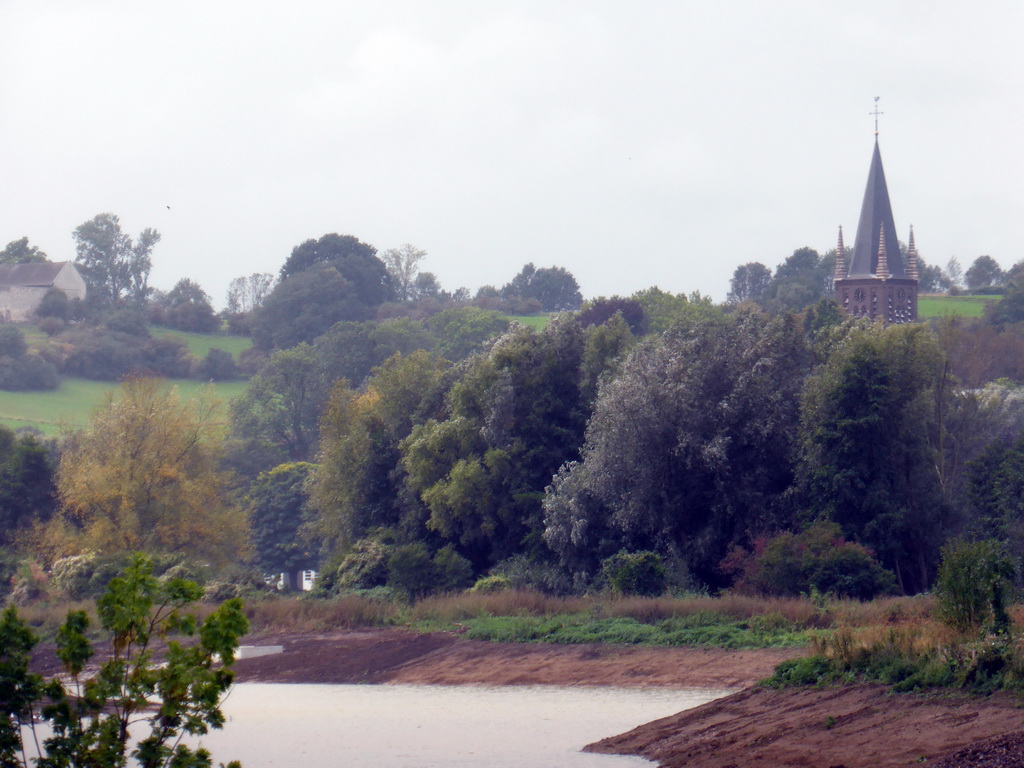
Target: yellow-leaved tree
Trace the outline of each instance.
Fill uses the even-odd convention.
[[[135,378],[124,382],[119,391],[111,393],[92,415],[88,429],[66,435],[56,481],[62,507],[46,534],[44,547],[54,556],[89,550],[107,554],[122,551],[182,553],[215,565],[239,560],[249,554],[249,534],[245,513],[229,504],[226,474],[218,468],[225,426],[216,416],[216,404],[209,389],[187,402],[159,379]]]

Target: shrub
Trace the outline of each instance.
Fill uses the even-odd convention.
[[[996,633],[1009,630],[1010,620],[1007,610],[1007,594],[1015,575],[1014,565],[999,543],[993,539],[974,542],[960,541],[949,542],[943,549],[935,591],[939,604],[939,616],[950,626],[962,632],[978,632],[988,623]]]
[[[555,595],[566,595],[572,591],[572,582],[563,570],[552,564],[539,561],[524,554],[520,554],[507,558],[491,568],[490,574],[506,578],[513,588],[523,590],[527,589]]]
[[[115,311],[105,317],[103,324],[110,332],[121,333],[142,338],[149,338],[150,334],[145,313],[140,310],[132,308],[123,308]]]
[[[227,331],[230,335],[241,336],[247,336],[251,335],[251,313],[225,313]]]
[[[796,596],[814,591],[839,597],[866,600],[891,592],[895,586],[894,576],[879,564],[870,551],[861,545],[847,541],[842,537],[838,526],[830,523],[817,523],[798,534],[787,532],[755,542],[753,553],[734,548],[722,563],[722,569],[737,576],[735,587],[739,590],[764,595],[781,595]]]
[[[63,332],[67,326],[63,319],[56,317],[46,317],[39,320],[37,324],[38,329],[49,337],[55,336]]]
[[[816,563],[810,577],[810,586],[823,594],[830,594],[861,600],[869,600],[880,594],[892,592],[895,588],[895,581],[893,575],[879,564],[866,549],[857,545],[848,543],[820,554],[816,559]]]
[[[184,342],[168,338],[151,338],[142,345],[142,358],[137,368],[131,373],[147,375],[153,375],[170,378],[184,378],[190,373],[192,358]]]
[[[451,545],[447,545],[436,553],[433,559],[435,578],[434,589],[441,591],[455,591],[464,589],[473,583],[473,571],[472,566],[468,559],[458,554]]]
[[[794,685],[804,686],[818,684],[827,680],[834,675],[833,665],[823,656],[816,655],[807,657],[783,661],[776,668],[772,676],[763,683],[769,687],[776,688],[783,688]]]
[[[366,538],[355,542],[348,554],[344,556],[334,572],[334,583],[338,590],[365,589],[382,586],[388,581],[388,560],[392,553],[389,545],[377,539]]]
[[[475,582],[470,591],[474,593],[493,593],[513,590],[514,587],[512,583],[507,577],[499,575],[494,575],[481,578]]]
[[[247,375],[256,375],[269,361],[269,356],[263,351],[253,347],[240,351],[238,358],[238,365],[241,372]]]
[[[69,319],[70,313],[70,303],[67,295],[62,291],[55,288],[50,288],[44,295],[40,303],[35,310],[36,317],[42,319],[51,319],[65,321]]]
[[[29,561],[19,564],[15,573],[10,579],[11,589],[6,602],[14,605],[23,606],[48,596],[48,577],[38,563]]]
[[[0,603],[4,602],[14,585],[14,581],[20,564],[19,558],[13,553],[0,547]]]
[[[18,358],[24,355],[28,348],[27,343],[21,330],[15,326],[8,323],[2,323],[0,326],[0,356],[5,356],[13,358]]]
[[[604,324],[618,312],[634,334],[641,335],[645,332],[645,320],[643,307],[637,299],[614,296],[610,298],[599,298],[585,303],[577,315],[577,320],[582,328]]]
[[[80,600],[93,595],[90,586],[90,580],[95,569],[96,557],[95,553],[87,552],[82,554],[61,558],[54,562],[50,574],[50,582],[55,589],[72,600]]]
[[[188,332],[203,333],[209,333],[219,330],[221,324],[220,320],[208,302],[201,302],[197,303],[182,303],[164,310],[162,322],[167,326]]]
[[[98,380],[116,380],[123,377],[132,371],[140,369],[143,357],[139,338],[130,334],[107,332],[100,329],[84,329],[65,334],[60,339],[69,345],[70,349],[63,361],[63,371],[67,374]]]
[[[205,357],[194,366],[194,376],[205,381],[228,381],[239,378],[239,369],[231,354],[218,348],[211,348]]]
[[[624,550],[602,561],[602,574],[612,589],[621,594],[629,594],[649,596],[656,596],[662,594],[666,587],[666,572],[660,556],[649,551],[628,552]]]
[[[411,597],[419,596],[431,590],[435,583],[436,577],[434,563],[426,546],[421,541],[397,546],[392,551],[387,561],[388,585],[406,592]]]
[[[36,391],[57,389],[60,382],[56,367],[33,351],[19,357],[0,356],[0,389],[12,391]]]

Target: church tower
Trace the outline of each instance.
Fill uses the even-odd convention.
[[[852,252],[845,248],[840,226],[835,269],[835,298],[844,312],[855,317],[866,317],[887,323],[908,323],[917,321],[918,267],[912,228],[906,257],[900,250],[881,159],[876,130],[876,139],[854,246]]]

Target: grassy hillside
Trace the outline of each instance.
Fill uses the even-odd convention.
[[[1001,296],[982,295],[944,296],[940,295],[923,295],[919,297],[918,309],[920,318],[925,319],[946,316],[983,317],[985,307],[988,303],[999,300]]]
[[[85,425],[92,411],[102,400],[106,393],[117,388],[117,383],[95,381],[77,378],[65,377],[57,390],[45,392],[16,392],[0,391],[0,423],[12,428],[27,426],[35,427],[48,436],[56,436],[63,427],[80,427]],[[247,382],[223,382],[214,386],[217,397],[226,403],[243,392]],[[194,380],[170,380],[167,385],[177,387],[183,397],[192,397],[204,384]]]
[[[249,337],[234,336],[223,334],[207,334],[189,333],[168,328],[155,326],[150,329],[153,336],[171,338],[185,343],[192,355],[200,359],[204,358],[211,348],[217,348],[229,353],[237,360],[240,353],[252,346],[252,341]]]
[[[517,322],[531,328],[536,331],[543,331],[545,328],[551,316],[545,314],[543,315],[525,315],[527,316],[505,315],[508,320]]]
[[[200,359],[204,358],[211,348],[217,348],[229,353],[237,360],[240,353],[252,346],[252,338],[225,334],[209,334],[189,333],[161,326],[151,326],[150,331],[153,336],[174,339],[184,343],[192,355]],[[18,326],[29,344],[35,346],[40,346],[46,342],[47,337],[35,324],[27,323]]]

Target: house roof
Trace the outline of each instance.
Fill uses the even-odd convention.
[[[848,259],[849,267],[846,276],[851,278],[878,276],[879,253],[884,250],[889,277],[898,278],[908,277],[905,261],[900,249],[893,218],[877,137],[873,154],[852,256]]]
[[[19,287],[45,287],[52,286],[58,275],[68,262],[41,262],[39,263],[9,264],[0,264],[0,286]]]

